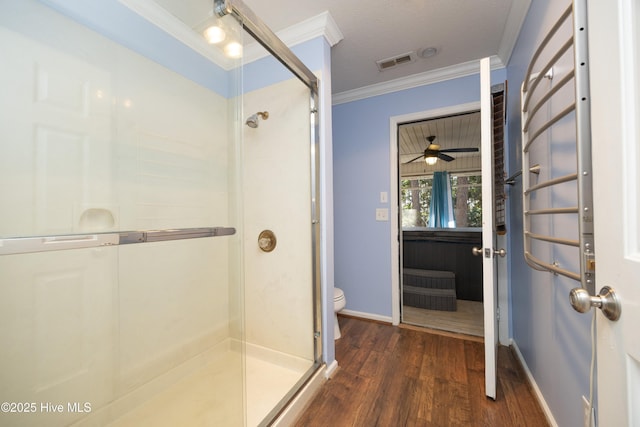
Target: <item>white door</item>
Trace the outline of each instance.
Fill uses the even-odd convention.
[[[480,62],[481,100],[481,153],[482,175],[482,251],[480,255],[483,257],[483,296],[484,318],[485,366],[485,394],[495,400],[496,394],[496,369],[497,359],[496,352],[498,341],[496,330],[497,318],[496,320],[497,282],[496,261],[494,251],[496,240],[493,215],[494,205],[494,197],[493,184],[494,180],[493,169],[492,107],[490,71],[490,58],[484,58]]]
[[[640,37],[638,28],[640,23],[640,6],[636,0],[614,0],[605,2],[593,0],[588,2],[589,17],[589,38],[590,66],[594,188],[594,213],[596,264],[596,292],[605,285],[613,287],[622,305],[621,318],[616,322],[608,321],[600,312],[596,313],[598,384],[596,415],[600,426],[640,426],[640,336],[637,329],[640,324],[640,103],[640,84],[637,77],[640,71]]]

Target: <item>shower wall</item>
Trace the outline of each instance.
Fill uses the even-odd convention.
[[[243,94],[243,109],[246,116],[266,109],[269,113],[269,120],[260,120],[259,128],[244,127],[243,139],[244,161],[244,174],[245,284],[246,342],[313,361],[314,350],[313,302],[312,274],[310,141],[310,101],[308,88],[296,79],[289,79]],[[278,240],[274,252],[265,253],[260,250],[257,242],[259,233],[264,229],[272,230]]]

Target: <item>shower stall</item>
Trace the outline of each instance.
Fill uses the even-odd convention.
[[[0,424],[16,426],[115,425],[253,426],[270,424],[313,376],[322,367],[318,179],[318,80],[242,2],[151,0],[0,0],[0,326]]]

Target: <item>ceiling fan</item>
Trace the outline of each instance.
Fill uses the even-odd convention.
[[[439,159],[449,162],[455,160],[455,158],[443,153],[466,152],[477,152],[480,150],[476,147],[445,149],[440,150],[440,145],[432,143],[437,137],[432,135],[426,138],[429,143],[428,147],[424,151],[424,153],[417,157],[405,163],[406,164],[411,163],[419,159],[424,158],[426,163],[430,165],[434,165],[437,161]]]

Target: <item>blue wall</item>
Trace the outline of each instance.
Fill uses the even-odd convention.
[[[578,314],[569,306],[568,295],[570,290],[580,284],[576,281],[533,270],[524,263],[522,235],[522,217],[521,180],[517,179],[516,186],[510,188],[508,200],[511,220],[509,237],[511,254],[510,273],[512,308],[512,336],[559,426],[582,426],[583,415],[582,396],[588,396],[590,354],[591,348],[589,330],[591,316]],[[508,113],[508,158],[509,170],[513,172],[521,169],[520,98],[520,87],[532,54],[553,24],[570,3],[566,0],[560,2],[556,0],[537,0],[532,3],[507,69],[507,73],[510,83],[507,103]]]
[[[335,285],[344,291],[347,303],[346,309],[379,317],[391,318],[391,276],[399,272],[391,272],[391,222],[380,222],[375,220],[375,209],[390,206],[378,203],[380,191],[390,192],[390,117],[476,102],[480,100],[480,85],[479,74],[443,82],[364,99],[334,106],[333,112],[335,258]],[[492,71],[492,81],[497,82],[505,81],[506,69]]]
[[[265,57],[244,65],[243,74],[243,92],[246,93],[293,78],[293,73],[286,68],[274,57],[270,55]],[[328,49],[327,41],[322,37],[317,37],[309,41],[304,42],[290,48],[295,55],[312,71],[323,69],[325,59],[325,44]]]

